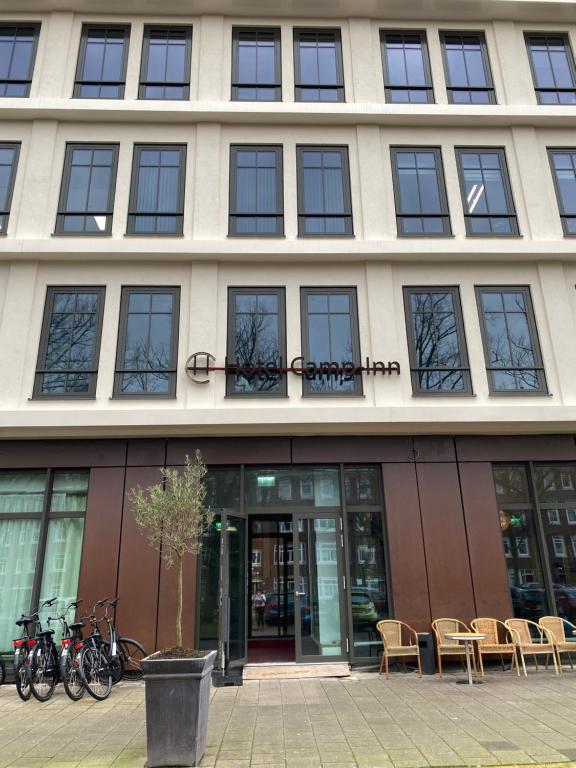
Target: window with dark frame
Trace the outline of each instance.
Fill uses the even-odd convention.
[[[489,384],[491,394],[522,393],[547,393],[545,375],[529,287],[501,287],[481,286],[476,288],[478,305],[481,318],[481,326]]]
[[[276,28],[260,28],[235,27],[232,31],[232,100],[247,101],[282,101],[280,30]]]
[[[302,335],[302,353],[304,360],[304,369],[311,361],[317,368],[317,373],[303,373],[303,394],[318,396],[326,395],[357,396],[362,395],[362,373],[354,373],[353,369],[361,365],[356,288],[301,288]]]
[[[105,292],[105,287],[48,287],[45,305],[33,394],[33,398],[56,397],[70,397],[93,398],[96,392]]]
[[[8,225],[19,156],[20,144],[16,144],[0,143],[0,236],[7,234]]]
[[[423,288],[404,288],[404,297],[413,394],[472,395],[472,388],[461,308],[459,289],[455,287]]]
[[[1,24],[0,29],[0,97],[25,97],[29,96],[35,61],[40,25],[10,24]]]
[[[295,85],[295,101],[343,102],[345,100],[341,40],[340,30],[306,29],[295,29],[294,34]]]
[[[394,190],[396,209],[397,230],[399,236],[451,236],[450,221],[440,149],[429,147],[418,148],[410,147],[392,147],[391,152]]]
[[[519,236],[517,219],[507,167],[504,148],[456,148],[460,183],[467,235],[472,236]]]
[[[85,25],[82,31],[73,97],[77,98],[112,99],[122,99],[124,95],[130,28],[126,26],[117,26]]]
[[[543,104],[576,104],[576,70],[568,36],[564,34],[535,34],[531,33],[525,35],[526,43],[534,85],[538,103]]]
[[[183,223],[185,180],[186,146],[177,145],[135,145],[133,162],[127,234],[181,235],[183,231]]]
[[[139,99],[180,100],[185,100],[189,98],[190,92],[190,78],[192,35],[192,27],[167,27],[145,26],[144,31],[139,90]]]
[[[284,235],[283,195],[283,178],[282,147],[274,146],[231,146],[230,157],[230,200],[229,235],[269,236]]]
[[[285,396],[287,391],[286,373],[278,370],[286,365],[285,288],[230,288],[228,292],[228,340],[227,361],[228,365],[237,366],[237,372],[228,374],[226,384],[226,396],[252,396],[275,395]]]
[[[561,149],[555,148],[548,151],[561,220],[564,234],[568,236],[576,235],[576,149]]]
[[[495,94],[485,37],[483,33],[460,33],[444,32],[440,34],[441,39],[447,91],[449,102],[460,104],[496,104]]]
[[[434,103],[434,98],[430,67],[425,32],[392,30],[380,32],[383,64],[386,101],[394,103]]]
[[[68,234],[111,235],[119,145],[81,144],[67,144],[56,225],[56,234]]]
[[[175,397],[176,390],[179,308],[180,288],[134,287],[124,287],[122,291],[119,333],[114,386],[114,397]]]
[[[347,147],[333,147],[299,146],[297,151],[298,221],[298,236],[352,236],[353,232],[348,151]]]

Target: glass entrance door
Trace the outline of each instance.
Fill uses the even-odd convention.
[[[337,514],[321,514],[305,513],[294,515],[293,534],[296,658],[296,662],[307,662],[331,660],[343,660],[347,657],[344,624],[345,613],[343,567],[343,544],[341,516]]]
[[[247,617],[246,613],[247,595],[247,552],[246,517],[224,513],[222,517],[221,527],[223,550],[222,566],[223,570],[221,583],[222,590],[221,633],[222,641],[221,656],[223,661],[231,665],[244,663],[246,659],[246,639]]]

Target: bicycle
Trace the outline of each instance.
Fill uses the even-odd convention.
[[[98,625],[102,618],[98,619],[95,614],[96,608],[101,607],[107,603],[109,599],[104,599],[96,602],[90,615],[82,618],[89,620],[92,628],[91,634],[82,641],[82,646],[79,650],[79,670],[82,681],[90,696],[98,700],[104,700],[109,696],[112,688],[113,674],[113,662],[106,647],[107,643],[103,638]]]
[[[119,635],[114,620],[108,617],[108,610],[115,607],[121,598],[117,597],[111,600],[107,598],[104,619],[108,624],[109,639],[106,643],[113,666],[113,685],[122,679],[139,680],[143,677],[141,662],[148,654],[143,645],[135,639]]]
[[[22,614],[20,618],[15,622],[17,626],[21,628],[21,634],[20,638],[13,640],[14,656],[14,663],[13,661],[15,685],[18,695],[24,701],[28,701],[32,695],[32,691],[30,681],[29,668],[31,657],[36,641],[32,636],[29,630],[30,625],[39,621],[39,612],[42,608],[51,606],[55,602],[57,598],[53,598],[44,602],[37,611],[29,615]]]
[[[79,654],[82,647],[82,629],[85,624],[81,621],[69,625],[66,620],[66,615],[72,607],[76,608],[83,600],[77,600],[69,605],[64,614],[59,617],[63,625],[63,636],[61,640],[59,671],[60,678],[67,694],[72,700],[77,701],[83,697],[85,690],[80,674],[79,663]]]

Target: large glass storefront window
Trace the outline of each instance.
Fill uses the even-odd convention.
[[[6,650],[16,630],[14,623],[21,613],[36,609],[39,602],[54,597],[58,598],[57,608],[62,609],[77,597],[77,592],[89,476],[89,471],[1,471],[0,477],[0,649]]]

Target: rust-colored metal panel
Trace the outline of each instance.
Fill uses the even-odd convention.
[[[132,509],[126,496],[124,498],[117,594],[121,599],[119,603],[116,616],[122,635],[133,637],[143,643],[148,651],[155,650],[158,604],[159,574],[159,552],[150,546],[148,540],[140,532],[136,524]],[[159,482],[159,473],[155,467],[143,467],[141,468],[127,468],[125,488],[126,492],[138,485],[144,487]]]
[[[127,466],[143,466],[164,467],[165,463],[166,440],[162,439],[133,439],[128,440],[127,455]]]
[[[416,464],[421,509],[432,618],[449,617],[461,619],[467,622],[476,615],[474,603],[465,526],[456,464],[444,463]],[[404,548],[411,546],[411,542],[404,540]]]
[[[161,566],[158,615],[157,647],[161,649],[173,646],[176,641],[175,629],[177,602],[177,576],[176,563],[168,570],[162,562]],[[184,561],[182,626],[183,640],[184,647],[194,648],[195,634],[196,590],[197,557],[187,554]]]
[[[332,437],[316,437],[294,438],[292,442],[292,460],[293,464],[304,463],[349,463],[372,462],[376,463],[391,462],[412,462],[414,459],[412,439],[408,437],[352,437],[334,436]]]
[[[410,624],[420,631],[430,631],[430,610],[424,549],[415,466],[411,464],[383,464],[383,478],[388,546],[390,562],[390,574],[395,618]]]
[[[124,467],[120,468],[95,468],[91,470],[89,484],[78,594],[84,601],[78,612],[85,616],[90,607],[99,599],[115,596],[117,581],[124,488]]]
[[[576,460],[576,444],[572,435],[540,435],[536,436],[475,436],[455,437],[458,461],[531,461]]]
[[[453,438],[449,437],[423,436],[425,437],[414,437],[414,454],[417,462],[452,462],[456,461],[455,448]]]
[[[192,457],[197,449],[201,451],[204,462],[210,465],[231,465],[245,463],[253,464],[290,463],[290,438],[243,438],[204,438],[176,439],[168,440],[166,464],[171,465],[183,465],[187,454]]]
[[[478,616],[486,616],[504,620],[512,616],[512,606],[503,549],[496,496],[491,464],[487,462],[480,463],[461,463],[459,467],[463,504],[466,523],[475,602]]]
[[[49,440],[43,441],[37,440],[25,441],[0,441],[0,468],[14,469],[23,468],[67,468],[116,467],[125,465],[126,449],[126,440]]]

